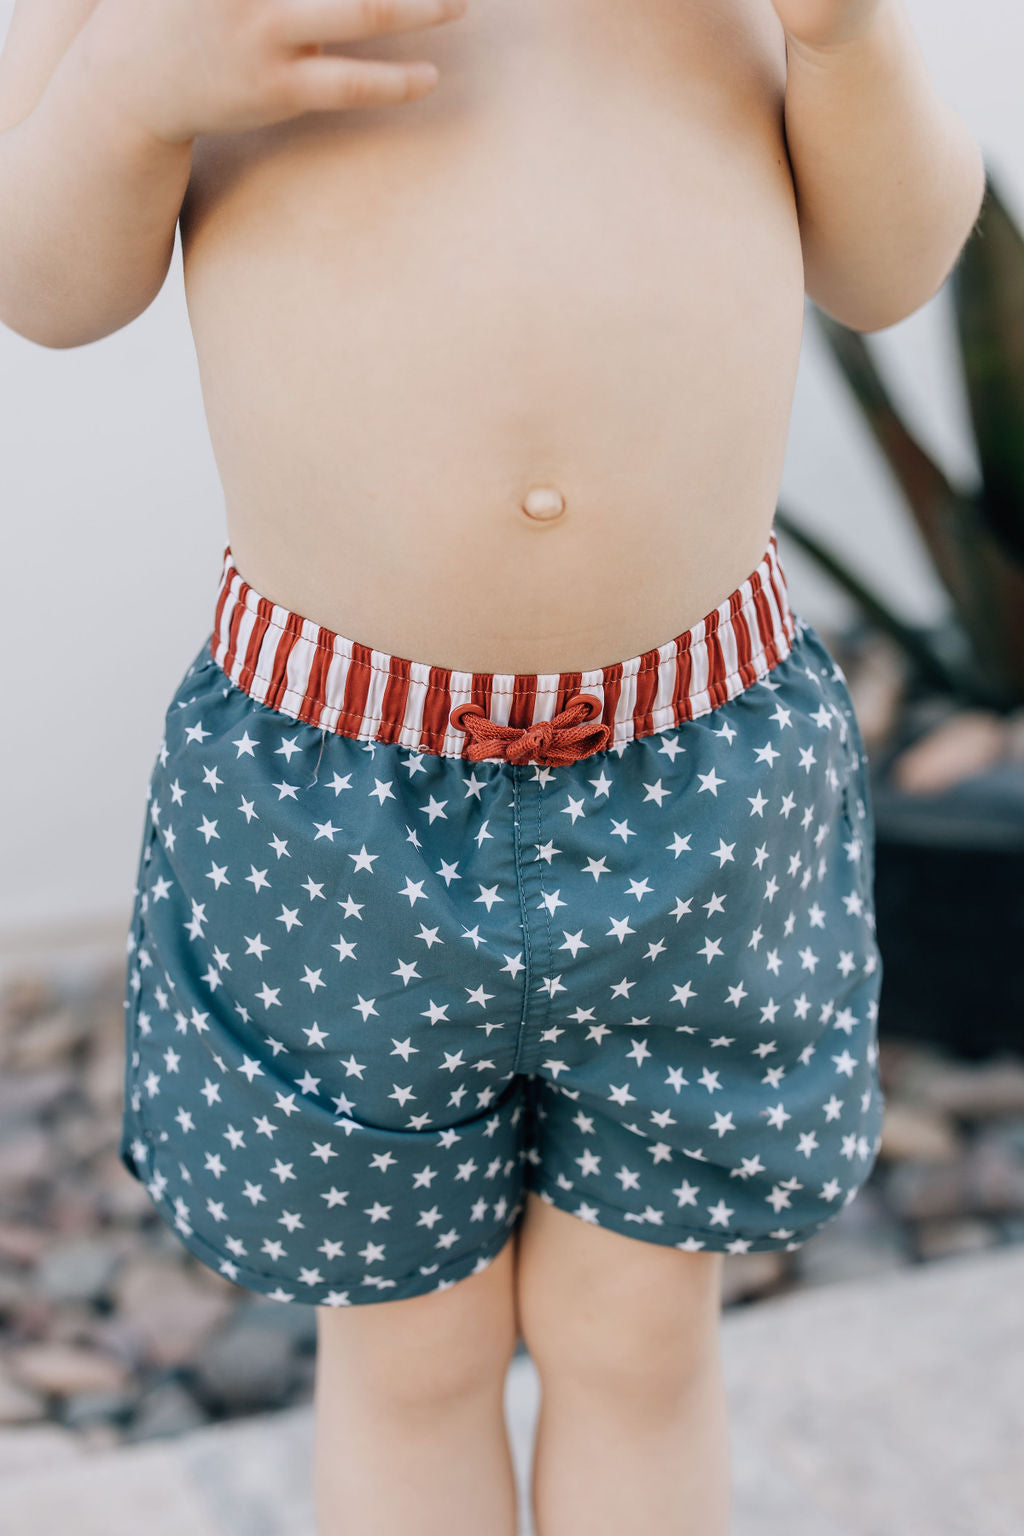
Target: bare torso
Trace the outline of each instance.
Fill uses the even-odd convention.
[[[536,672],[595,668],[656,646],[707,613],[753,569],[766,547],[781,475],[802,333],[804,271],[783,127],[785,40],[768,0],[474,0],[458,22],[336,49],[369,58],[432,58],[441,81],[422,101],[381,109],[312,114],[262,131],[198,139],[181,224],[186,291],[211,439],[225,494],[228,536],[238,568],[257,590],[343,634],[392,653],[466,670]]]

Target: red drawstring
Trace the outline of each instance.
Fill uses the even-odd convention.
[[[528,727],[515,728],[490,720],[480,705],[467,702],[457,706],[450,712],[450,723],[473,738],[467,752],[469,759],[476,760],[498,756],[511,763],[523,763],[532,759],[545,766],[567,765],[606,747],[612,735],[611,726],[596,720],[603,708],[602,701],[592,693],[577,693],[572,696],[563,710],[549,720],[539,721]]]

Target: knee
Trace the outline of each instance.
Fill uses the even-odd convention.
[[[710,1271],[707,1286],[695,1285],[686,1293],[645,1295],[642,1288],[632,1295],[596,1287],[591,1294],[580,1297],[575,1306],[550,1309],[535,1302],[524,1322],[524,1340],[545,1391],[564,1391],[609,1406],[628,1404],[631,1411],[649,1410],[663,1416],[706,1389],[709,1380],[720,1373],[720,1302],[716,1273]]]
[[[702,1392],[720,1370],[720,1354],[717,1330],[674,1332],[658,1345],[626,1328],[609,1337],[598,1327],[574,1330],[572,1337],[531,1352],[545,1394],[568,1393],[599,1408],[606,1404],[610,1410],[628,1408],[631,1414],[651,1413],[659,1422],[692,1399],[695,1392]]]
[[[392,1352],[380,1360],[364,1385],[371,1399],[379,1403],[389,1414],[456,1411],[468,1404],[501,1396],[515,1344],[499,1334],[483,1338],[463,1339],[453,1336],[416,1339],[398,1358]]]

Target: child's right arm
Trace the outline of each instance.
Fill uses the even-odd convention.
[[[136,128],[111,104],[96,79],[82,33],[97,0],[27,0],[19,0],[0,64],[0,321],[42,346],[72,347],[100,338],[126,324],[146,308],[162,285],[172,256],[176,223],[191,169],[192,141],[171,144]]]
[[[64,0],[19,0],[0,62],[0,321],[29,339],[50,347],[76,347],[116,331],[143,311],[162,287],[173,251],[176,224],[191,170],[193,139],[200,133],[243,131],[314,111],[400,103],[424,96],[437,83],[437,68],[424,61],[367,60],[320,52],[321,45],[430,26],[463,15],[465,0],[224,0]]]

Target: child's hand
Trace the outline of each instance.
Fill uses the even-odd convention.
[[[77,38],[97,90],[129,121],[168,143],[185,143],[200,134],[242,131],[269,125],[309,112],[398,104],[424,96],[437,82],[437,67],[426,61],[383,61],[320,53],[321,46],[416,30],[462,16],[469,0],[146,0],[101,0]]]
[[[881,10],[885,0],[771,0],[789,38],[808,49],[820,48],[827,49],[849,42],[868,29],[876,14]]]

